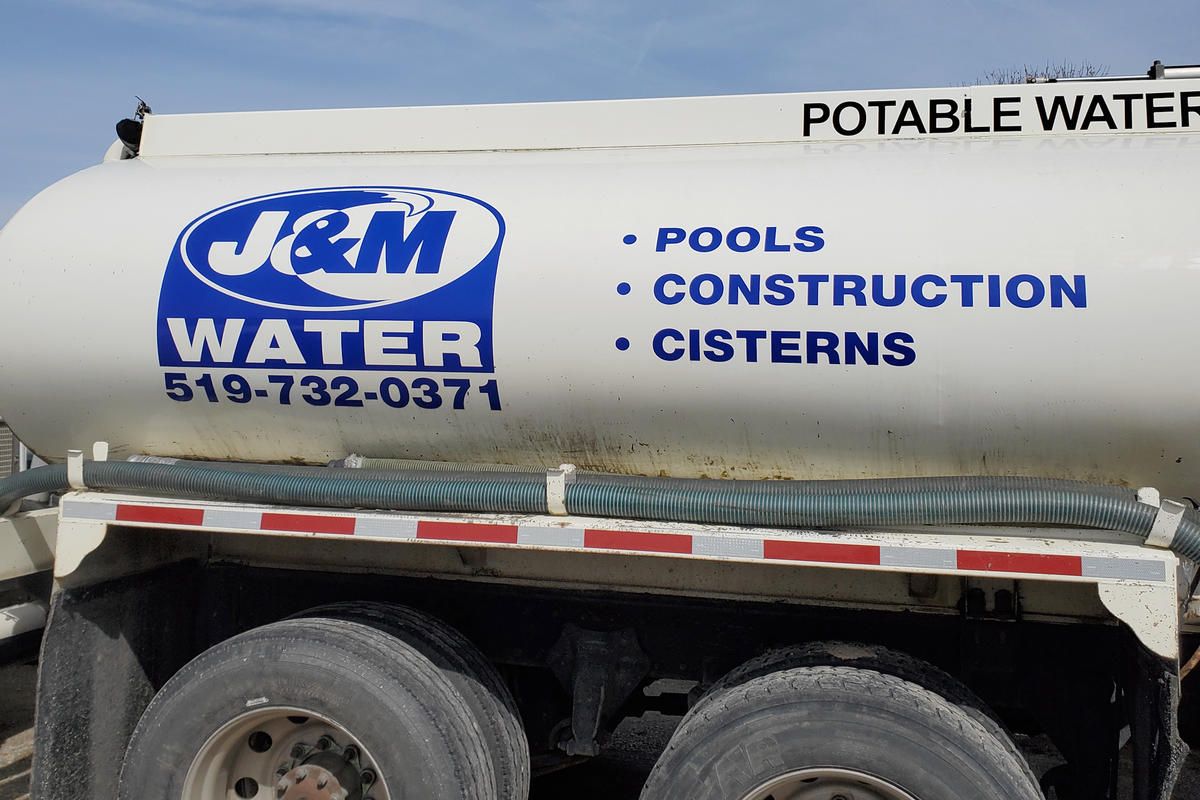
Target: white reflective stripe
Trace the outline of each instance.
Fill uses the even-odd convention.
[[[65,517],[77,519],[111,522],[116,520],[117,505],[115,503],[89,502],[74,500],[63,500],[60,513]]]
[[[1082,573],[1083,577],[1162,582],[1166,580],[1166,568],[1163,561],[1147,559],[1116,559],[1085,556],[1082,559]]]
[[[764,559],[764,539],[755,537],[723,536],[704,534],[694,534],[692,540],[692,551],[694,555],[721,557],[734,557]]]
[[[1160,505],[1150,532],[1146,540],[1146,545],[1170,549],[1186,509],[1185,505],[1165,498]]]
[[[205,509],[203,523],[207,527],[236,530],[260,530],[262,526],[262,513],[257,511],[246,511],[235,509],[226,509]]]
[[[418,520],[405,518],[395,519],[384,517],[357,517],[354,532],[356,536],[362,536],[399,539],[417,539]]]
[[[919,568],[957,569],[957,550],[943,549],[881,546],[880,551],[880,565],[885,566]]]
[[[523,545],[546,547],[583,548],[585,544],[585,533],[583,529],[576,528],[543,527],[537,526],[518,526],[517,543]]]

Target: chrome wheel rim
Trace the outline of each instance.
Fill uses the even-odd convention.
[[[209,737],[190,764],[183,783],[182,800],[373,800],[390,800],[385,781],[369,752],[342,725],[311,711],[289,707],[274,707],[244,713],[225,724]]]
[[[892,783],[876,776],[855,770],[825,767],[798,769],[770,779],[742,796],[739,800],[919,800],[914,796]]]

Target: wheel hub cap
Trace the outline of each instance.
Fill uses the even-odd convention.
[[[229,721],[212,735],[195,756],[185,777],[181,800],[211,800],[216,797],[243,800],[390,800],[387,788],[371,757],[357,740],[338,724],[304,709],[275,707],[248,712]]]
[[[835,768],[806,768],[775,777],[760,785],[744,796],[740,800],[918,800],[914,796],[884,779],[854,770]]]
[[[336,776],[330,771],[313,763],[290,769],[275,785],[275,795],[280,800],[346,800],[350,792],[342,787]]]

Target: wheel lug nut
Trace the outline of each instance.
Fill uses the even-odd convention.
[[[291,749],[290,753],[292,758],[299,758],[303,756],[305,752],[305,748],[302,744],[297,744]]]
[[[347,746],[343,752],[343,756],[346,761],[353,761],[358,759],[359,753],[356,747],[352,746]]]
[[[327,736],[323,736],[316,742],[317,749],[322,750],[326,750],[330,748],[333,743],[331,739]]]

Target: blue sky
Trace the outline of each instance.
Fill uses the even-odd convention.
[[[1117,74],[1142,73],[1156,57],[1169,64],[1200,63],[1200,4],[1193,0],[1064,0],[794,0],[665,0],[542,0],[538,2],[455,0],[4,0],[0,7],[0,100],[7,113],[0,141],[0,223],[45,185],[98,161],[114,136],[112,124],[132,111],[139,94],[159,113],[261,109],[462,103],[958,85],[972,82],[990,70],[1030,63],[1091,61]]]

